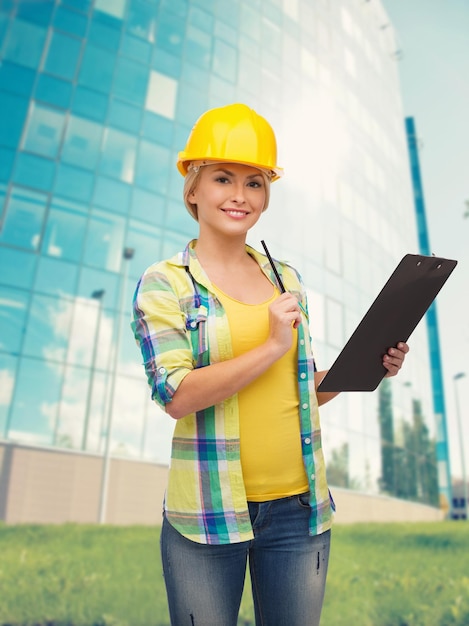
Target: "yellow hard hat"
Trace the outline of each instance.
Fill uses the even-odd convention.
[[[182,175],[186,176],[189,164],[193,162],[230,162],[241,163],[269,171],[272,182],[283,175],[283,170],[276,165],[277,153],[276,139],[272,128],[268,122],[245,104],[232,104],[212,109],[204,113],[196,122],[189,136],[185,149],[178,154],[177,166]]]

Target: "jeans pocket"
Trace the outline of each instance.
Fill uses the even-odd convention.
[[[297,496],[297,500],[299,505],[304,508],[308,508],[309,510],[310,504],[310,495],[309,491],[304,493],[300,494]]]

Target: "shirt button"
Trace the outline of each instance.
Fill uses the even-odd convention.
[[[303,403],[302,406],[303,409],[307,409],[308,407],[308,403]]]
[[[158,373],[162,375],[166,373],[166,369],[163,367],[161,367],[158,369]]]
[[[314,480],[315,480],[315,474],[313,474],[315,473],[311,474],[311,479]]]
[[[305,443],[306,444],[310,444],[311,442],[311,440],[308,436],[307,439],[306,437],[304,441]]]
[[[304,339],[301,339],[300,341],[300,345],[304,345],[305,342]]]
[[[305,379],[306,377],[306,373],[302,372],[300,375],[301,380],[302,379]]]
[[[197,324],[197,322],[195,321],[191,321],[190,323],[190,327],[192,328],[196,328]]]

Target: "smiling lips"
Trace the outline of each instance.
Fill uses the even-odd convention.
[[[240,218],[244,217],[249,214],[247,213],[249,212],[238,209],[222,209],[223,212],[235,218]]]

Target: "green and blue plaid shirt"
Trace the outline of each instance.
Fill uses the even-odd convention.
[[[185,250],[171,259],[150,266],[139,281],[134,298],[134,316],[132,327],[143,356],[144,364],[153,399],[163,407],[170,402],[183,378],[193,369],[232,358],[231,338],[227,316],[195,254],[194,242],[190,242]],[[177,420],[172,443],[171,463],[165,502],[165,512],[170,523],[185,537],[198,543],[221,544],[245,541],[253,538],[243,480],[240,457],[238,402],[236,394],[220,403]],[[315,535],[328,530],[332,523],[332,505],[327,485],[321,441],[319,415],[314,383],[315,366],[311,348],[308,321],[304,315],[302,323],[298,328],[298,375],[300,422],[303,461],[310,488],[310,534]],[[283,263],[275,263],[286,289],[297,296],[307,312],[306,296],[300,277],[292,267]],[[247,250],[274,285],[275,279],[267,258],[247,245]]]

